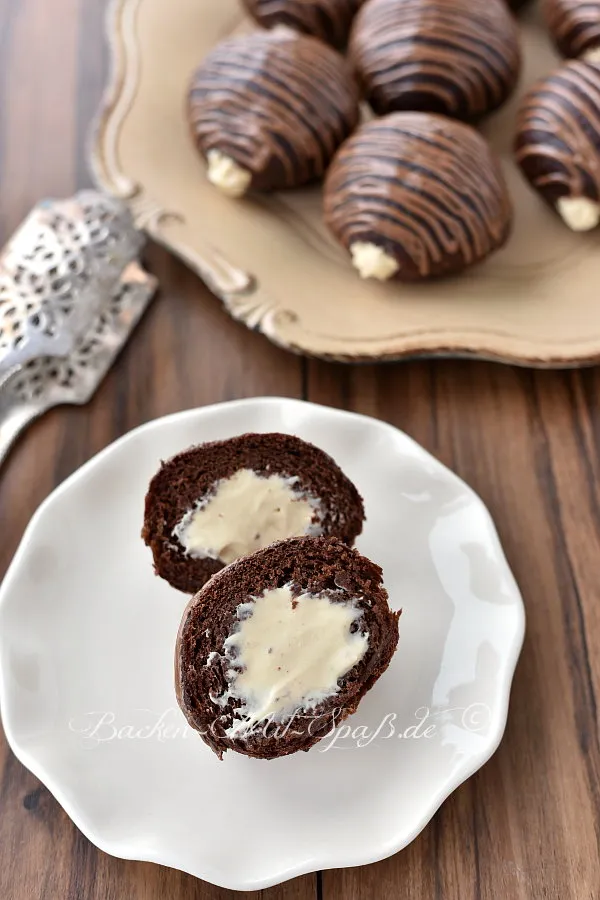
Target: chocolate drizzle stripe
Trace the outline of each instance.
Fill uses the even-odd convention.
[[[457,193],[461,200],[465,200],[482,222],[483,217],[475,205],[471,203],[468,196],[459,192],[453,193],[447,187],[443,179],[436,179],[435,175],[424,168],[411,163],[398,160],[395,164],[400,168],[405,168],[409,172],[418,172],[426,178],[436,182],[436,194],[421,186],[415,187],[406,179],[403,183],[405,190],[417,193],[431,204],[432,208],[439,207],[443,214],[452,217],[463,227],[465,223],[461,215],[462,204],[458,202]],[[370,177],[374,188],[383,190],[393,184],[393,179],[384,175],[371,173]],[[380,196],[374,191],[373,200],[395,208],[399,206],[390,196]],[[342,190],[351,186],[353,180],[349,178],[341,183],[337,186]],[[372,156],[373,163],[380,162],[385,158]],[[391,163],[391,159],[386,160]]]
[[[380,148],[387,148],[389,154],[387,158],[392,164],[395,173],[397,165],[400,169],[406,168],[414,172],[421,172],[428,180],[441,182],[455,196],[460,198],[459,209],[465,203],[476,211],[483,196],[472,190],[473,178],[473,159],[467,159],[455,154],[455,142],[450,128],[448,136],[440,131],[419,131],[423,126],[419,122],[415,128],[406,120],[414,117],[403,116],[403,129],[388,127],[385,119],[378,123],[376,148],[365,142],[364,147],[365,158],[375,161],[380,159]],[[397,151],[399,140],[402,136],[408,136],[414,143],[414,155],[402,160],[398,159]],[[423,156],[432,156],[440,151],[436,169],[429,169],[420,162]],[[503,196],[503,185],[498,182],[495,197]],[[360,147],[361,131],[354,138],[356,148]],[[419,163],[413,165],[412,159],[419,159]]]
[[[461,118],[474,118],[502,104],[514,86],[521,65],[516,27],[508,10],[499,2],[463,0],[371,0],[356,17],[350,45],[352,59],[372,105],[379,112],[405,108],[429,109],[453,114]]]
[[[193,134],[204,155],[215,149],[232,158],[251,173],[253,186],[259,189],[290,187],[304,183],[323,174],[337,148],[354,128],[358,118],[358,91],[341,56],[316,40],[286,32],[256,32],[248,36],[227,41],[216,48],[195,73],[190,89],[188,105]]]
[[[517,127],[516,159],[533,185],[554,202],[561,196],[584,197],[594,200],[600,200],[600,67],[580,61],[572,61],[536,85],[525,98],[519,112]]]
[[[368,162],[362,171],[358,165],[353,168],[353,178],[361,175],[376,181],[380,180],[387,185],[393,185],[397,179],[388,175],[373,174],[372,168],[382,164],[387,164],[390,170],[397,171],[405,190],[425,192],[430,196],[435,197],[442,207],[441,197],[445,202],[448,213],[464,223],[463,206],[468,206],[484,227],[488,210],[487,205],[482,206],[482,197],[473,194],[470,189],[470,184],[465,184],[464,190],[459,182],[460,174],[459,169],[441,175],[421,165],[405,160],[382,155],[365,146],[363,151]],[[410,174],[421,176],[418,188],[413,187],[409,182]],[[348,178],[343,186],[350,186],[352,178]],[[453,177],[453,185],[448,184],[448,177]],[[357,145],[356,151],[360,152]]]
[[[328,134],[321,134],[315,124],[315,119],[310,115],[311,109],[303,110],[299,109],[291,110],[285,101],[285,96],[280,96],[257,85],[251,84],[244,84],[247,92],[269,102],[274,113],[278,118],[280,126],[285,124],[290,128],[296,129],[300,128],[303,134],[312,138],[312,155],[318,155],[321,165],[325,166],[332,153],[339,142],[334,133]],[[239,117],[240,125],[247,120],[248,98],[240,99],[232,89],[230,97],[229,111]],[[204,117],[198,132],[206,134],[212,121],[214,134],[217,139],[221,125],[221,116],[215,113],[214,117]],[[196,92],[200,89],[199,85],[193,92],[192,107],[193,111]],[[245,133],[245,128],[240,128],[238,134],[242,137]]]
[[[570,57],[577,57],[593,47],[600,47],[600,0],[544,0],[543,10],[547,24],[559,48],[564,55]]]
[[[356,242],[375,242],[397,258],[407,254],[422,277],[430,275],[450,258],[458,258],[462,267],[485,257],[505,239],[510,219],[510,201],[497,164],[483,138],[472,129],[434,116],[400,113],[365,125],[342,148],[329,171],[326,186],[325,211],[327,221],[338,238],[349,249]]]
[[[471,246],[479,244],[477,235],[465,220],[437,204],[428,202],[424,194],[415,198],[413,209],[384,197],[374,195],[371,199],[371,210],[378,210],[378,218],[389,223],[388,238],[399,241],[402,239],[402,231],[411,231],[418,238],[422,233],[432,236],[426,249],[435,261],[441,260],[443,251],[450,253],[462,252],[468,258]],[[335,205],[336,213],[343,215],[345,203]],[[419,231],[411,229],[409,223],[418,223]],[[360,214],[355,220],[358,227],[361,223]],[[363,218],[363,224],[368,224],[368,220]]]
[[[394,50],[403,49],[402,44],[421,45],[425,48],[444,50],[453,55],[459,52],[463,52],[488,68],[494,75],[498,67],[505,71],[509,71],[506,56],[503,52],[504,45],[501,41],[497,43],[472,34],[465,34],[463,29],[459,27],[460,23],[446,23],[446,27],[442,28],[442,22],[438,21],[435,37],[419,33],[412,28],[408,16],[403,22],[405,34],[396,30],[388,42],[379,44],[381,50]],[[419,59],[417,64],[421,65],[423,61]]]
[[[289,97],[290,83],[265,72],[262,82],[254,82],[254,68],[232,67],[221,67],[207,77],[198,78],[191,88],[191,97],[202,101],[209,90],[214,89],[228,95],[234,103],[236,96],[247,110],[249,98],[240,96],[242,92],[249,92],[255,96],[257,100],[263,99],[277,106],[278,114],[293,116],[298,115],[311,130],[315,130],[314,123],[322,114],[324,106],[328,108],[341,133],[344,134],[347,124],[337,103],[343,104],[345,99],[343,93],[336,90],[335,79],[320,81],[317,76],[310,81],[299,76],[296,82],[298,90],[306,91],[302,104],[298,103],[294,108],[290,108]],[[293,70],[280,72],[293,80],[295,74]]]
[[[279,25],[285,25],[304,33],[316,36],[337,47],[345,45],[354,15],[362,4],[364,0],[243,0],[244,5],[253,17],[262,25],[267,28]]]
[[[232,86],[237,85],[266,95],[286,109],[289,103],[290,85],[286,79],[293,79],[298,89],[305,92],[302,101],[302,108],[316,116],[320,113],[320,106],[324,101],[329,105],[332,99],[343,100],[345,93],[336,82],[339,76],[339,70],[329,67],[298,65],[294,60],[278,59],[277,70],[271,71],[266,68],[262,71],[260,80],[255,81],[256,75],[256,61],[241,55],[233,60],[216,61],[212,71],[206,78],[199,78],[193,89],[194,93],[202,92],[205,86],[211,83],[217,88],[222,89],[223,84]]]
[[[294,54],[292,45],[289,55],[278,52],[274,54],[278,67],[271,69],[266,64],[274,60],[264,60],[265,65],[261,70],[262,77],[283,88],[286,93],[290,90],[282,76],[292,77],[305,88],[313,89],[318,85],[325,91],[329,90],[340,95],[344,94],[338,83],[340,68],[340,58],[327,51],[310,59]],[[237,47],[234,58],[221,58],[216,54],[213,64],[215,75],[219,74],[228,78],[230,73],[243,72],[246,77],[256,77],[257,61],[253,46],[245,47]],[[294,45],[294,38],[285,43]]]

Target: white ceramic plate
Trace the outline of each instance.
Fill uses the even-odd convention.
[[[524,608],[488,512],[473,491],[405,435],[384,423],[356,415],[286,399],[253,399],[176,414],[134,430],[86,464],[51,495],[34,516],[0,591],[0,699],[6,735],[17,757],[45,783],[85,835],[102,850],[119,857],[156,861],[232,889],[259,889],[316,869],[365,864],[396,853],[420,832],[447,796],[494,753],[505,727],[511,681],[524,634]],[[153,575],[150,557],[139,536],[146,485],[161,460],[195,442],[229,437],[248,430],[293,432],[331,453],[364,494],[368,521],[358,549],[382,565],[393,608],[403,608],[399,649],[390,667],[348,722],[354,735],[337,732],[308,752],[266,763],[230,754],[221,763],[186,724],[175,703],[173,680],[174,639],[186,598]]]

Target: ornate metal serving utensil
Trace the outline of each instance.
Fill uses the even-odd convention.
[[[87,190],[66,201],[46,201],[35,208],[0,254],[0,464],[17,435],[34,419],[52,407],[63,403],[84,404],[90,399],[133,330],[156,289],[156,280],[142,269],[137,260],[145,239],[135,228],[126,206],[116,199]]]

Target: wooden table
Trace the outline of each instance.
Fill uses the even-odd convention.
[[[402,428],[474,486],[492,511],[528,608],[528,633],[516,676],[506,737],[492,761],[449,799],[420,837],[402,853],[377,865],[306,876],[260,894],[267,900],[352,900],[378,898],[467,900],[471,898],[585,900],[600,897],[600,759],[597,708],[600,686],[600,377],[596,368],[579,372],[534,372],[476,362],[428,361],[382,366],[349,367],[302,360],[281,351],[228,318],[218,302],[186,268],[159,248],[150,248],[149,261],[163,288],[121,359],[88,407],[57,409],[37,423],[16,446],[0,476],[0,573],[4,573],[32,513],[51,490],[93,454],[136,425],[170,412],[237,397],[272,394],[299,397],[376,416]],[[104,0],[0,0],[0,235],[3,242],[40,197],[66,195],[90,183],[85,160],[86,133],[105,79],[103,28]],[[76,829],[47,790],[17,762],[0,737],[0,897],[10,900],[89,900],[192,900],[224,900],[238,895],[155,865],[116,860],[96,850]]]

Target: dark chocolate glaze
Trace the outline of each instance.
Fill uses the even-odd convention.
[[[376,113],[385,114],[392,111],[415,110],[436,112],[464,120],[476,119],[502,105],[517,84],[521,61],[517,25],[507,6],[495,0],[369,0],[355,18],[349,45],[350,56],[366,96]]]
[[[509,235],[512,216],[511,202],[499,164],[484,138],[471,127],[437,115],[421,113],[396,113],[364,125],[344,144],[330,168],[325,185],[325,220],[337,239],[348,249],[356,242],[374,243],[399,262],[398,279],[410,281],[457,272],[483,259],[503,244]]]
[[[585,197],[594,201],[600,201],[600,67],[580,60],[575,60],[564,64],[549,76],[539,81],[523,99],[517,118],[517,134],[515,146],[516,159],[526,177],[548,202],[554,205],[560,197]]]
[[[346,45],[353,18],[364,0],[242,0],[243,4],[255,20],[267,29],[277,25],[285,25],[298,31],[318,38],[338,48],[342,48]]]
[[[215,148],[252,173],[251,188],[265,191],[298,186],[322,176],[337,148],[356,126],[359,114],[357,87],[343,58],[335,51],[314,38],[298,35],[287,28],[259,32],[225,41],[213,50],[194,74],[189,92],[188,109],[194,139],[203,156]]]
[[[542,9],[549,29],[560,52],[566,57],[578,58],[591,49],[600,47],[600,0],[543,0]]]

